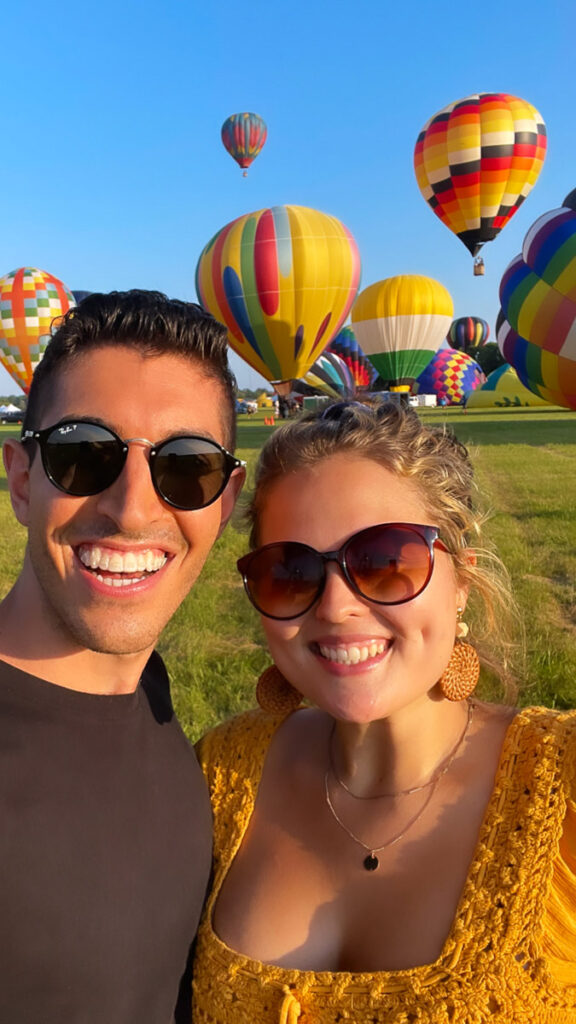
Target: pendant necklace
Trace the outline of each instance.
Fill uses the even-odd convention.
[[[330,766],[325,774],[324,782],[326,803],[334,819],[342,830],[356,843],[368,852],[363,861],[363,866],[367,872],[374,872],[379,866],[378,853],[399,843],[422,816],[427,808],[441,779],[449,769],[466,738],[470,727],[474,705],[469,701],[467,721],[462,733],[451,753],[439,769],[428,782],[420,786],[394,793],[383,794],[378,797],[359,797],[352,793],[340,779],[334,769],[330,750]],[[400,832],[378,847],[369,846],[347,827],[338,814],[332,802],[329,787],[329,778],[331,770],[339,785],[352,796],[357,799],[374,799],[408,795],[428,788],[429,792],[423,805]]]

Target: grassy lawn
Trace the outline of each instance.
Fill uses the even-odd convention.
[[[496,546],[511,572],[524,619],[526,654],[521,702],[576,707],[576,414],[563,410],[534,409],[461,411],[449,409],[423,411],[426,422],[448,423],[473,452],[481,503],[493,513],[487,528],[488,539]],[[240,510],[212,554],[198,584],[165,631],[159,645],[173,678],[175,699],[181,719],[192,738],[223,717],[253,704],[254,679],[269,661],[257,617],[246,600],[233,563],[247,548]],[[0,596],[6,593],[18,570],[24,545],[24,532],[13,520],[4,477],[0,472]],[[239,419],[238,454],[249,462],[249,486],[259,447],[271,430],[262,413]],[[0,440],[14,430],[0,426]],[[484,681],[484,693],[493,692],[489,681]]]

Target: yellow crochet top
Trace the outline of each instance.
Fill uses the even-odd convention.
[[[211,924],[214,905],[227,872],[249,825],[267,748],[282,719],[256,711],[240,715],[209,733],[199,744],[199,757],[211,789],[215,826],[213,886],[199,931],[194,975],[193,1024],[449,1024],[576,1024],[576,760],[576,714],[531,707],[518,714],[508,728],[492,793],[456,916],[440,957],[434,963],[405,970],[359,973],[291,970],[256,961],[229,948],[215,934]]]

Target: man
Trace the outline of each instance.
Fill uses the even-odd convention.
[[[230,516],[244,477],[243,465],[225,450],[234,445],[234,380],[228,368],[225,330],[195,305],[171,301],[157,292],[93,294],[65,316],[35,373],[20,441],[5,441],[4,459],[14,512],[29,538],[20,575],[0,610],[0,1021],[30,1024],[167,1024],[172,1021],[210,870],[211,824],[208,800],[195,756],[173,715],[165,669],[153,648],[163,627],[186,596]]]

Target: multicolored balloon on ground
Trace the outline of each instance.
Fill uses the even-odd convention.
[[[490,330],[488,323],[484,320],[478,317],[462,317],[454,320],[451,325],[448,335],[448,340],[453,349],[465,352],[468,352],[471,348],[478,347],[486,342],[489,338]]]
[[[480,387],[485,383],[486,377],[478,364],[467,354],[450,348],[438,350],[424,371],[417,379],[418,394],[435,394],[440,405],[450,405],[461,404],[464,400],[466,395]]]
[[[302,380],[306,385],[332,397],[337,399],[350,398],[355,394],[355,385],[352,373],[342,358],[332,352],[325,351],[312,366]]]
[[[506,359],[515,367],[520,377],[530,389],[551,403],[576,409],[576,196],[572,193],[561,207],[545,214],[534,223],[526,235],[521,253],[510,263],[503,276],[500,286],[502,317],[499,322],[498,343]]]
[[[489,375],[484,385],[466,396],[465,404],[467,409],[494,408],[513,408],[529,406],[540,406],[550,404],[524,387],[513,367],[504,363]]]
[[[483,93],[472,95],[447,106],[428,121],[418,136],[414,156],[415,173],[421,193],[435,214],[463,243],[473,256],[477,254],[485,242],[492,240],[509,221],[531,190],[539,175],[546,153],[546,130],[542,117],[534,106],[526,101],[506,93]]]
[[[312,209],[296,206],[279,206],[244,215],[221,229],[202,251],[196,270],[196,290],[202,305],[227,327],[230,346],[254,369],[274,384],[303,377],[344,323],[357,292],[360,278],[360,260],[356,243],[348,230],[337,218]]]
[[[41,359],[49,339],[52,321],[76,305],[72,292],[58,279],[49,273],[38,269],[25,267],[11,272],[0,278],[0,362],[26,394],[29,390],[34,370]]]
[[[342,358],[351,371],[356,388],[367,390],[372,386],[378,375],[376,370],[360,347],[354,334],[350,327],[344,327],[326,348],[326,353],[332,352]]]
[[[393,387],[406,391],[425,368],[445,338],[453,316],[453,302],[446,288],[436,280],[419,275],[400,275],[377,282],[361,292],[353,306],[351,315],[354,332],[359,343],[382,379]]]
[[[244,171],[246,177],[246,170],[261,151],[267,139],[267,126],[260,116],[251,112],[244,112],[229,116],[223,124],[221,130],[222,143],[228,152]]]

